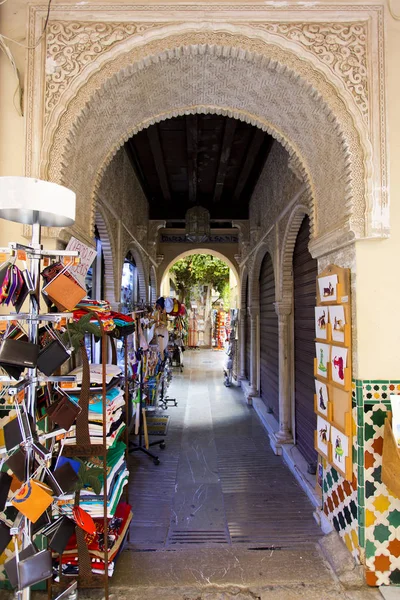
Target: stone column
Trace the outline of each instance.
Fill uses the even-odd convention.
[[[249,312],[251,321],[250,323],[251,343],[251,351],[250,384],[251,384],[250,391],[250,396],[258,396],[257,381],[258,375],[257,371],[258,361],[258,338],[259,316],[259,307],[251,307]]]
[[[245,365],[245,354],[246,350],[245,346],[246,332],[246,314],[247,308],[243,306],[240,311],[239,330],[239,380],[246,380]]]
[[[293,438],[290,431],[291,401],[291,367],[290,352],[291,348],[290,331],[290,317],[292,310],[292,302],[277,302],[274,304],[278,319],[279,347],[279,430],[276,434],[276,441],[281,444],[286,443],[293,443]]]

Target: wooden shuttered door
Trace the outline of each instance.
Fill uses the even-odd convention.
[[[274,306],[275,298],[275,286],[273,264],[268,252],[264,258],[261,266],[259,283],[260,291],[260,389],[261,397],[266,406],[275,416],[278,421],[279,418],[279,352],[278,319]]]
[[[299,450],[306,460],[312,470],[316,467],[317,455],[314,449],[314,431],[316,427],[316,416],[314,412],[314,397],[315,389],[313,369],[315,350],[315,337],[314,310],[316,299],[317,261],[313,259],[308,250],[309,236],[310,232],[309,225],[309,218],[305,217],[300,228],[295,245],[293,258],[294,300],[294,344],[295,366],[295,420],[296,442]]]
[[[248,381],[250,381],[251,371],[250,373],[251,357],[251,319],[248,313],[249,304],[250,300],[249,285],[249,277],[247,277],[246,288],[246,302],[245,325],[245,374]]]

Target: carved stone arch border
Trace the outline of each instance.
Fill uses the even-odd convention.
[[[116,78],[117,87],[128,77],[145,70],[150,65],[170,60],[175,62],[187,54],[195,56],[203,55],[226,56],[243,64],[258,65],[285,74],[299,85],[299,91],[304,85],[313,99],[320,104],[321,110],[332,125],[332,132],[340,142],[345,165],[339,179],[344,186],[340,193],[343,204],[343,218],[347,218],[347,227],[355,230],[358,235],[364,235],[365,215],[365,199],[368,195],[368,188],[372,165],[367,164],[371,157],[371,150],[367,131],[353,100],[340,79],[317,56],[301,51],[286,40],[252,27],[234,26],[224,23],[217,26],[208,23],[207,32],[201,31],[205,27],[192,24],[184,31],[186,24],[180,24],[179,31],[165,27],[165,32],[147,32],[140,41],[130,42],[129,52],[125,51],[124,42],[117,50],[113,49],[107,61],[102,53],[103,68],[93,67],[90,76],[85,73],[79,75],[72,96],[59,104],[65,106],[66,112],[58,117],[55,131],[49,131],[43,147],[48,149],[43,158],[43,175],[52,180],[74,185],[74,174],[69,171],[72,156],[76,149],[79,132],[87,119],[92,106],[103,97],[113,95],[112,77]],[[193,107],[186,105],[176,107],[174,112],[168,111],[164,114],[150,113],[136,121],[134,128],[108,140],[109,145],[102,158],[88,170],[90,191],[77,190],[83,194],[85,202],[90,200],[94,211],[94,197],[99,178],[114,154],[129,135],[159,120],[191,110],[197,112],[216,112],[221,111],[254,124],[268,131],[286,146],[291,156],[295,156],[306,179],[312,187],[312,175],[307,166],[307,157],[303,156],[293,139],[259,114],[216,103]],[[348,223],[353,210],[352,223]]]
[[[305,216],[310,216],[310,208],[304,204],[297,204],[294,208],[290,215],[286,228],[282,243],[281,256],[281,272],[279,289],[281,302],[292,306],[293,302],[293,254],[297,236],[303,220]]]
[[[149,299],[150,303],[154,304],[156,302],[159,291],[157,279],[157,273],[154,265],[151,265],[150,268],[150,297]]]
[[[120,297],[116,295],[116,284],[114,274],[114,256],[116,256],[116,249],[113,241],[109,234],[110,228],[105,215],[100,204],[98,203],[95,218],[95,223],[97,227],[101,241],[104,260],[104,297],[115,309]]]
[[[269,253],[273,265],[275,282],[277,277],[276,269],[275,250],[271,234],[267,240],[262,242],[254,254],[252,267],[250,273],[250,278],[249,282],[251,310],[259,310],[260,298],[259,280],[262,263],[266,254]],[[276,285],[274,289],[277,289]]]
[[[146,292],[147,286],[146,282],[148,278],[147,271],[145,267],[145,263],[141,250],[137,246],[130,242],[125,249],[122,259],[123,262],[129,251],[131,253],[135,261],[137,269],[138,277],[138,296],[139,302],[141,299],[145,300],[146,296]]]
[[[240,274],[240,309],[245,310],[246,310],[247,306],[247,300],[246,293],[247,283],[249,279],[249,272],[247,266],[245,265],[242,270]]]

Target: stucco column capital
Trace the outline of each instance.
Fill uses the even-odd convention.
[[[278,301],[274,303],[274,307],[277,315],[279,316],[277,317],[287,316],[291,314],[292,310],[292,302],[290,301]]]

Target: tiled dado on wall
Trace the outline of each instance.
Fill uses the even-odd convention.
[[[353,403],[353,476],[352,481],[345,480],[331,465],[327,464],[324,469],[323,486],[323,510],[326,515],[335,529],[339,534],[356,561],[360,562],[360,546],[358,534],[358,494],[357,475],[358,471],[357,458],[357,424],[356,403],[354,398]]]
[[[393,496],[382,482],[381,477],[384,424],[387,412],[390,408],[390,393],[400,394],[400,381],[366,380],[358,380],[354,382],[357,408],[357,420],[358,464],[359,468],[358,485],[359,531],[360,546],[365,549],[366,580],[368,584],[374,586],[396,584],[400,584],[400,499]]]
[[[384,424],[387,412],[390,408],[390,393],[400,394],[400,381],[366,380],[354,380],[353,385],[353,476],[352,482],[344,480],[329,464],[324,470],[323,493],[323,510],[348,547],[355,559],[365,562],[367,584],[372,586],[400,584],[400,499],[393,496],[382,482],[381,477]]]

